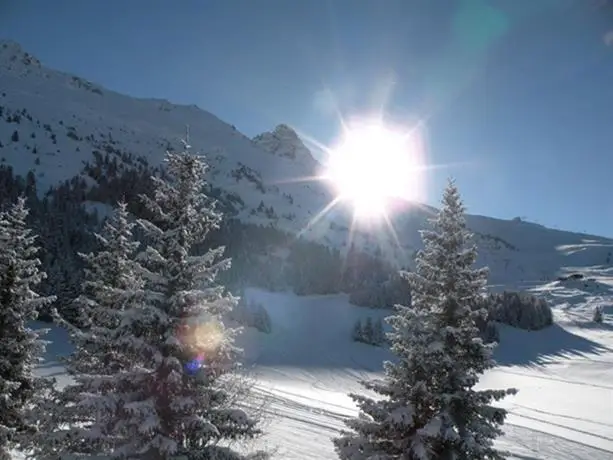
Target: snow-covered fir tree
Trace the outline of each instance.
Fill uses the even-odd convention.
[[[194,255],[194,249],[205,241],[210,231],[219,227],[222,217],[213,200],[205,194],[205,173],[207,168],[201,156],[189,153],[187,144],[185,153],[167,153],[167,181],[153,177],[155,187],[154,198],[143,197],[153,219],[138,221],[150,243],[142,255],[145,264],[152,274],[148,287],[147,310],[143,339],[152,359],[151,366],[136,379],[141,393],[130,407],[130,418],[125,421],[125,430],[132,434],[133,442],[120,449],[124,454],[155,460],[182,458],[186,460],[213,459],[239,459],[244,457],[229,447],[227,442],[252,439],[260,434],[256,419],[236,405],[241,378],[236,373],[241,350],[234,345],[237,330],[225,327],[224,322],[238,302],[216,282],[217,273],[230,267],[230,259],[223,259],[224,247],[210,249],[202,255]]]
[[[382,345],[385,341],[385,335],[381,318],[379,318],[373,322],[372,317],[367,317],[364,321],[357,319],[352,330],[352,340],[376,346]]]
[[[55,300],[51,297],[42,297],[35,290],[46,274],[39,268],[41,264],[37,256],[36,238],[26,224],[28,213],[25,198],[21,197],[9,210],[0,213],[0,459],[10,458],[8,452],[18,441],[21,435],[29,436],[36,430],[28,414],[32,403],[53,383],[45,379],[35,377],[33,373],[34,368],[40,361],[46,345],[41,336],[46,331],[30,329],[28,323],[37,318],[39,309]]]
[[[362,329],[362,341],[369,344],[373,342],[373,337],[374,331],[372,319],[370,316],[366,318],[364,325]]]
[[[237,367],[238,348],[233,345],[235,331],[224,327],[222,319],[236,304],[236,299],[224,293],[224,288],[215,283],[217,272],[229,266],[229,260],[222,260],[223,248],[212,249],[201,256],[194,255],[192,249],[206,238],[208,232],[219,225],[221,216],[214,208],[214,202],[203,193],[205,165],[200,157],[187,153],[167,154],[167,175],[165,180],[154,177],[155,193],[154,198],[142,197],[153,219],[137,221],[149,245],[138,257],[142,264],[131,261],[132,244],[127,234],[125,239],[120,237],[119,225],[131,226],[124,217],[116,220],[99,241],[106,243],[124,240],[125,264],[109,264],[115,258],[107,245],[100,254],[87,256],[90,266],[83,299],[87,330],[71,329],[77,347],[70,366],[76,383],[63,392],[56,406],[55,429],[39,446],[36,459],[56,459],[59,452],[78,454],[78,458],[175,459],[246,459],[223,442],[252,438],[260,433],[255,420],[235,405],[242,389],[239,379],[228,378]],[[125,206],[117,211],[125,217]]]
[[[372,343],[376,345],[380,345],[384,343],[385,339],[385,335],[383,327],[383,323],[381,318],[377,318],[377,319],[374,324],[373,328]]]
[[[121,423],[125,418],[125,405],[131,400],[132,384],[129,377],[134,373],[138,373],[146,358],[131,348],[137,340],[131,318],[142,306],[144,282],[141,267],[133,260],[139,243],[134,241],[132,231],[135,224],[129,220],[126,203],[120,202],[100,234],[95,234],[99,248],[97,252],[80,255],[86,263],[82,293],[74,302],[75,308],[70,312],[79,312],[78,316],[72,315],[67,319],[55,312],[56,321],[67,328],[75,349],[66,359],[66,371],[75,381],[55,393],[53,399],[38,405],[39,418],[42,422],[41,433],[30,440],[35,459],[58,458],[59,453],[87,458],[110,454],[127,440]]]
[[[334,441],[339,458],[350,460],[385,459],[425,460],[469,460],[502,459],[505,454],[493,448],[493,441],[499,434],[507,412],[491,404],[516,390],[478,390],[474,388],[482,373],[493,366],[492,345],[483,344],[475,320],[488,314],[485,310],[476,307],[486,281],[486,269],[472,269],[476,256],[475,246],[469,246],[470,235],[465,226],[463,206],[456,185],[451,181],[444,194],[441,210],[432,222],[434,229],[421,232],[425,248],[417,256],[415,273],[407,274],[412,290],[412,306],[396,306],[396,313],[388,319],[393,329],[388,335],[397,361],[385,363],[385,376],[384,380],[364,382],[365,387],[381,395],[376,399],[356,394],[352,396],[361,410],[360,417],[347,420],[350,429]]]

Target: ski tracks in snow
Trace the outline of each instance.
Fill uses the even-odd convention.
[[[311,459],[336,459],[332,441],[344,427],[344,421],[347,417],[356,415],[356,409],[340,388],[336,391],[330,390],[330,383],[315,379],[309,386],[303,369],[297,369],[292,383],[285,379],[279,386],[269,380],[258,385],[254,392],[261,398],[265,398],[268,404],[266,411],[271,417],[270,434],[267,438],[271,445],[281,446],[278,454],[288,460]],[[613,439],[602,432],[613,432],[613,424],[539,409],[514,403],[509,409],[509,420],[504,426],[505,434],[500,441],[500,447],[512,453],[510,459],[521,460],[612,460],[613,452],[607,447],[613,445]],[[570,426],[556,422],[556,418],[577,423]],[[286,369],[284,373],[287,378],[291,376],[292,370]],[[316,377],[314,372],[309,374],[310,379]]]

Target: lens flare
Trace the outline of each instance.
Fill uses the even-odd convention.
[[[195,374],[206,365],[206,362],[216,355],[224,339],[224,329],[222,324],[215,320],[204,320],[193,325],[183,325],[180,329],[179,336],[180,340],[190,357],[184,365],[185,369],[188,374]]]
[[[205,362],[205,358],[204,354],[200,354],[186,363],[185,364],[185,368],[187,373],[192,375],[197,373],[202,367],[204,367]]]

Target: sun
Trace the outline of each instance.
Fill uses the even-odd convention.
[[[348,202],[352,207],[356,217],[375,218],[386,214],[391,204],[398,200],[412,201],[419,200],[422,186],[423,151],[417,130],[403,130],[387,126],[379,121],[362,121],[346,126],[341,139],[337,146],[330,150],[325,176],[332,184],[340,201]]]

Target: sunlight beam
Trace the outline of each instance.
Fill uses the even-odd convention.
[[[310,220],[305,227],[298,232],[297,237],[299,238],[308,231],[315,225],[329,212],[340,202],[340,197],[336,197],[329,203]]]

